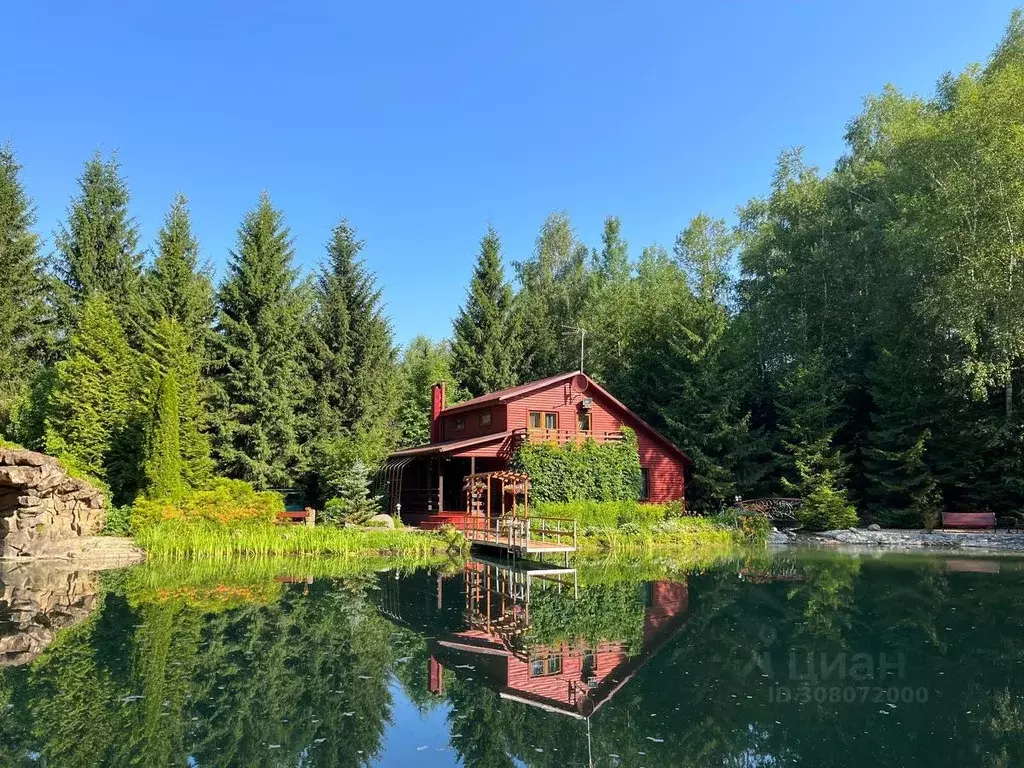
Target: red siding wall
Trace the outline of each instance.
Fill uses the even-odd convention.
[[[593,398],[593,405],[591,409],[592,431],[597,433],[620,430],[622,426],[628,426],[636,432],[641,466],[649,470],[650,502],[665,502],[679,499],[684,496],[684,464],[661,443],[650,436],[647,430],[626,414],[620,415],[619,409],[598,392],[589,391],[583,395],[565,383],[553,385],[547,389],[528,394],[507,403],[507,423],[509,429],[527,428],[529,411],[554,412],[559,413],[559,429],[576,431],[578,426],[577,416],[580,402],[584,396]],[[471,426],[467,420],[466,430]]]
[[[451,415],[442,415],[441,440],[447,441],[467,439],[506,430],[506,415],[504,403],[492,403],[481,407]],[[491,412],[491,425],[482,427],[479,422],[480,413]],[[455,430],[455,421],[459,418],[464,419],[464,428],[460,430]]]
[[[574,681],[580,681],[582,669],[582,656],[578,653],[569,653],[567,648],[559,649],[563,657],[561,674],[531,677],[529,663],[512,656],[508,656],[507,687],[517,692],[543,698],[567,706],[570,702],[570,684]],[[603,681],[618,667],[630,658],[619,644],[602,643],[597,650],[595,676],[598,681]],[[553,651],[551,655],[557,655],[559,651]]]

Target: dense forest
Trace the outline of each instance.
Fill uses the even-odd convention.
[[[930,99],[883,89],[846,125],[846,152],[828,173],[805,164],[798,149],[782,152],[766,195],[741,205],[734,224],[700,213],[688,223],[671,246],[628,247],[619,218],[608,216],[597,247],[586,244],[563,212],[544,221],[533,252],[505,264],[498,231],[485,232],[471,284],[448,341],[417,338],[397,349],[379,284],[360,256],[363,245],[349,221],[337,223],[315,275],[299,275],[285,216],[265,193],[241,223],[221,281],[216,285],[191,228],[187,200],[175,198],[154,244],[141,244],[125,177],[115,157],[95,156],[86,163],[75,194],[47,249],[11,145],[0,159],[0,436],[59,456],[109,484],[117,500],[207,483],[215,474],[244,479],[259,488],[301,486],[319,501],[373,468],[394,445],[422,443],[428,435],[429,383],[443,379],[460,398],[579,367],[579,343],[564,326],[586,330],[585,369],[694,458],[687,499],[694,510],[714,510],[739,495],[794,494],[891,525],[927,525],[941,507],[1013,511],[1024,508],[1024,304],[1021,300],[1024,221],[1024,19],[1018,11],[988,63],[942,77]]]

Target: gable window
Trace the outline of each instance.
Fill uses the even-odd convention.
[[[491,411],[487,410],[479,414],[478,420],[479,426],[483,427],[490,426],[492,422],[492,418]]]
[[[588,411],[581,411],[578,415],[578,427],[579,431],[591,431],[592,425],[591,413]]]
[[[556,413],[549,412],[545,414],[545,428],[549,430],[558,430],[558,414]]]
[[[536,677],[556,675],[562,673],[562,657],[559,655],[532,659],[530,663],[530,677]]]
[[[650,500],[650,477],[648,468],[641,468],[641,477],[640,500]]]
[[[455,431],[462,431],[465,426],[465,421],[464,417],[455,417],[454,419],[453,426]]]
[[[531,411],[529,414],[529,427],[532,429],[540,429],[542,425],[542,413],[535,411]]]

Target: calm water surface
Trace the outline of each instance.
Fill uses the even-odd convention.
[[[26,566],[0,570],[0,766],[554,766],[1024,766],[1024,562],[1018,559],[787,554],[744,556],[714,564],[606,562],[528,571],[480,559],[435,570],[387,571],[313,578],[268,567],[155,565],[99,574]]]

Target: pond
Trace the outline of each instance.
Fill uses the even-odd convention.
[[[482,558],[435,568],[355,572],[350,565],[309,576],[296,564],[153,564],[99,574],[35,565],[3,566],[0,578],[0,766],[555,766],[1024,766],[1024,559],[789,552],[737,555],[717,562],[607,561],[527,569]]]

